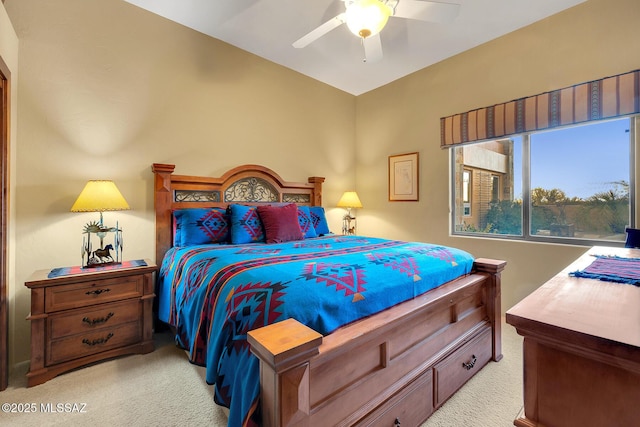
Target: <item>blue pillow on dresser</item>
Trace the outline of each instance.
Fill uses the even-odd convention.
[[[317,237],[310,210],[308,206],[298,206],[298,220],[300,228],[303,234],[304,238],[308,238]]]
[[[173,211],[174,225],[174,246],[179,246],[181,247],[195,245],[213,243],[224,243],[229,241],[229,218],[225,209],[221,208],[191,208],[189,209],[181,209]]]
[[[256,207],[235,204],[229,205],[231,228],[231,244],[239,244],[265,242],[265,237],[262,224]]]
[[[317,236],[322,236],[331,233],[329,229],[325,214],[324,208],[320,206],[313,206],[309,208],[310,212],[315,231]]]

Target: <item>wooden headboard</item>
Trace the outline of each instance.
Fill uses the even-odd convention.
[[[255,205],[273,203],[296,203],[301,205],[322,206],[322,185],[325,177],[309,177],[307,183],[284,181],[278,174],[266,167],[257,165],[244,165],[231,169],[220,177],[205,177],[181,175],[173,175],[175,165],[154,163],[152,167],[155,177],[154,195],[156,235],[156,263],[161,263],[165,253],[172,245],[172,211],[175,209],[201,207],[226,207],[233,202],[248,205]]]

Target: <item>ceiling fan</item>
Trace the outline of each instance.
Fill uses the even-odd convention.
[[[303,48],[341,25],[346,23],[350,31],[361,39],[365,53],[365,62],[374,62],[382,59],[382,47],[379,33],[386,24],[389,16],[431,22],[445,23],[452,22],[458,14],[460,6],[459,4],[437,2],[424,0],[343,0],[347,10],[321,25],[293,43],[294,48]]]

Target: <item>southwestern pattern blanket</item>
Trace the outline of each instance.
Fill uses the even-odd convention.
[[[325,336],[340,327],[410,299],[460,276],[470,273],[473,263],[473,256],[459,249],[423,243],[395,241],[357,236],[328,236],[278,244],[202,245],[170,249],[163,261],[159,277],[159,318],[176,328],[176,342],[188,350],[191,362],[206,367],[206,381],[215,385],[215,402],[229,408],[229,425],[255,425],[259,423],[259,362],[251,353],[245,336],[250,330],[292,317]]]

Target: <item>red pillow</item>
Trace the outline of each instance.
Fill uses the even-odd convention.
[[[299,225],[298,216],[298,209],[296,204],[288,204],[283,206],[258,206],[257,210],[263,225],[267,243],[278,243],[297,240],[302,240],[304,237]]]

